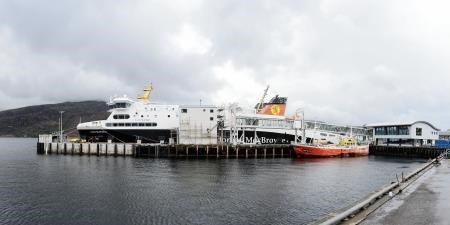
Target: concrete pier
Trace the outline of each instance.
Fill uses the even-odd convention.
[[[117,156],[129,156],[149,158],[235,158],[288,158],[294,156],[292,146],[287,144],[283,145],[176,145],[154,144],[117,143],[37,143],[37,154],[56,154],[79,155]]]
[[[442,160],[442,165],[435,167],[428,173],[422,177],[413,185],[401,194],[395,196],[391,201],[384,205],[367,218],[362,224],[366,225],[387,224],[406,224],[410,225],[417,224],[432,224],[436,225],[440,224],[445,225],[449,224],[450,218],[450,175],[450,162],[447,160]]]
[[[416,147],[410,146],[381,146],[371,145],[369,148],[369,154],[373,155],[390,156],[400,157],[423,158],[435,158],[442,154],[446,149],[444,148],[439,148],[427,146]]]
[[[422,166],[405,177],[402,175],[395,181],[361,200],[354,205],[335,213],[333,213],[328,217],[318,221],[313,224],[328,225],[344,224],[349,225],[359,224],[364,221],[368,224],[435,224],[436,221],[430,222],[411,220],[411,218],[404,219],[403,216],[410,217],[421,216],[422,213],[425,218],[428,211],[423,209],[419,199],[413,210],[404,210],[405,215],[396,215],[391,217],[396,219],[395,220],[389,221],[384,221],[379,217],[375,219],[371,218],[373,214],[379,212],[379,208],[393,203],[392,199],[407,195],[408,190],[414,190],[413,186],[418,183],[418,180],[423,179],[424,175],[428,174],[432,171],[436,170],[436,167],[442,167],[441,163],[443,160],[447,164],[447,159],[449,151],[445,151],[438,157],[426,163]],[[449,172],[449,167],[444,165],[445,175]],[[420,215],[416,215],[415,211],[421,211]],[[446,186],[445,191],[450,190],[450,188]],[[420,200],[428,197],[419,197]],[[436,201],[431,198],[427,201]],[[408,191],[410,192],[414,194],[414,191]],[[404,207],[411,207],[407,205]]]

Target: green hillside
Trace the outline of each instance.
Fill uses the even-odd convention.
[[[59,130],[59,111],[65,111],[63,115],[63,129],[72,132],[70,136],[77,136],[76,126],[80,121],[84,122],[89,121],[106,119],[108,115],[106,102],[100,101],[84,101],[82,102],[68,102],[56,104],[38,105],[15,109],[0,111],[0,136],[7,137],[37,137],[38,134],[49,133]]]

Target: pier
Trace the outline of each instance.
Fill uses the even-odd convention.
[[[437,166],[439,166],[444,159],[448,158],[449,150],[446,150],[437,157],[411,173],[405,177],[403,174],[395,181],[361,200],[357,203],[339,212],[334,213],[327,217],[314,223],[318,225],[356,224],[364,223],[362,224],[379,224],[379,223],[375,223],[374,218],[380,219],[375,216],[370,216],[386,203],[398,195],[404,193],[404,190],[410,186],[423,175]],[[395,224],[436,224],[429,220],[425,223],[414,223],[404,222],[421,215],[419,215],[406,211],[401,211],[404,215],[394,215],[390,217],[395,218]],[[420,205],[422,201],[429,202],[434,200],[421,199],[423,200],[416,201],[416,205]],[[426,218],[430,215],[422,215]],[[448,185],[445,185],[447,189]],[[399,214],[398,212],[392,212]],[[447,173],[446,171],[442,173]],[[387,223],[380,223],[385,224]]]
[[[389,146],[371,145],[369,148],[369,154],[373,155],[388,156],[399,157],[422,158],[435,158],[439,156],[444,152],[445,152],[446,148],[441,148],[429,146]]]
[[[294,156],[293,150],[291,145],[287,144],[255,145],[242,144],[240,145],[192,145],[147,144],[127,143],[78,143],[64,142],[60,143],[50,142],[37,142],[37,154],[44,154],[82,155],[105,156],[126,156],[142,158],[289,158]]]

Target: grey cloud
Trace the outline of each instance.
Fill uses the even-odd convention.
[[[449,71],[446,61],[450,48],[443,40],[448,40],[449,30],[442,21],[448,20],[438,2],[404,1],[307,0],[303,1],[156,1],[80,1],[70,0],[61,2],[47,1],[14,1],[0,0],[0,58],[9,59],[0,63],[0,93],[5,96],[7,107],[69,100],[106,99],[109,95],[125,93],[134,97],[147,80],[155,83],[154,100],[175,103],[197,103],[199,99],[209,103],[220,103],[229,95],[231,99],[243,99],[250,106],[253,98],[256,103],[266,84],[272,85],[271,92],[289,96],[289,113],[302,106],[311,118],[340,123],[362,124],[371,122],[410,119],[425,119],[443,128],[449,127],[450,120],[446,115],[450,108],[445,86],[450,82]],[[215,73],[224,71],[239,74],[228,79]],[[179,36],[185,26],[193,30],[191,36]],[[184,50],[173,41],[174,37],[181,41],[180,45],[188,45]],[[206,40],[201,51],[190,51]],[[231,65],[234,70],[216,70]],[[439,20],[433,18],[436,9]],[[238,91],[247,87],[253,90]]]

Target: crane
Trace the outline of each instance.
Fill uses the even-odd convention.
[[[150,100],[151,94],[151,93],[153,89],[152,83],[151,83],[143,89],[143,94],[138,97],[138,100],[143,103],[146,104],[148,104]]]
[[[257,112],[261,111],[262,107],[263,109],[264,100],[267,95],[267,93],[269,89],[269,85],[267,85],[266,89],[265,89],[263,94],[261,98],[259,103],[255,106],[257,107],[255,107]]]

